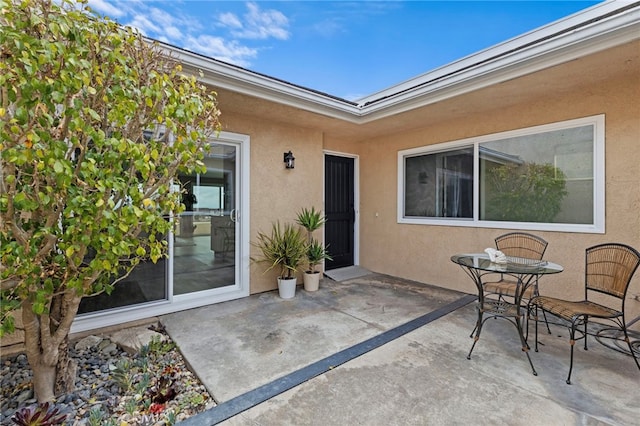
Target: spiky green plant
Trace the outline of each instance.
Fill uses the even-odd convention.
[[[309,243],[311,240],[311,235],[314,231],[318,229],[326,223],[326,218],[321,212],[317,210],[312,206],[310,209],[304,208],[299,212],[298,211],[296,222],[300,225],[305,228],[308,234],[307,236]]]
[[[303,227],[304,227],[307,232],[307,238],[308,246],[306,256],[308,264],[308,272],[316,273],[316,266],[324,260],[332,260],[323,244],[312,237],[313,232],[318,229],[326,223],[327,219],[318,209],[317,211],[313,205],[310,209],[304,208],[298,213],[296,222]]]
[[[172,426],[176,424],[177,420],[177,414],[173,411],[168,411],[165,415],[164,419],[166,424],[170,426]]]
[[[309,272],[316,273],[316,266],[324,260],[333,260],[328,252],[326,247],[316,239],[312,239],[308,247],[307,254],[307,259],[309,267]]]
[[[90,426],[102,426],[105,418],[105,413],[99,408],[93,408],[89,413],[89,417],[88,422]]]
[[[131,389],[133,379],[131,370],[132,366],[128,359],[121,359],[117,361],[111,375],[113,379],[122,392],[126,392]]]
[[[135,389],[136,393],[140,394],[144,394],[146,390],[150,387],[151,381],[151,377],[149,373],[143,373],[141,377],[139,382],[135,385]]]
[[[253,243],[262,253],[262,257],[254,258],[254,261],[267,263],[269,265],[266,271],[276,268],[280,268],[279,277],[287,279],[293,278],[298,270],[301,262],[306,257],[308,244],[303,234],[301,229],[289,224],[281,226],[279,222],[275,222],[272,226],[271,234],[266,234],[262,232],[258,232],[257,242]]]
[[[137,402],[136,400],[132,398],[127,400],[124,407],[126,412],[131,416],[133,416],[135,412],[136,412],[138,407]]]
[[[176,346],[174,342],[163,339],[157,336],[153,336],[149,342],[147,346],[148,351],[147,353],[159,355],[163,355],[167,353],[176,348]]]

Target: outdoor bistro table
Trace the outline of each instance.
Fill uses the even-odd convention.
[[[540,275],[559,273],[563,271],[563,267],[557,264],[542,260],[537,260],[513,257],[507,256],[507,263],[497,263],[490,260],[487,253],[481,254],[460,254],[452,256],[451,260],[462,267],[465,272],[471,277],[477,287],[478,295],[478,316],[475,331],[474,341],[467,358],[469,360],[476,343],[479,339],[484,322],[490,318],[504,318],[510,321],[517,329],[522,346],[522,350],[526,355],[531,366],[533,374],[537,375],[529,354],[529,348],[523,331],[523,315],[521,303],[523,295],[529,286],[533,284]],[[501,297],[496,298],[486,298],[483,288],[483,276],[499,273],[516,279],[516,290],[513,303],[508,302]]]

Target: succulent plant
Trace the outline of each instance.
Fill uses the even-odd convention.
[[[62,425],[66,419],[66,414],[59,414],[59,409],[48,402],[42,404],[35,404],[18,410],[11,418],[12,422],[16,425],[23,426],[49,426]]]

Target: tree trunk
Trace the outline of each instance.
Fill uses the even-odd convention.
[[[56,366],[46,365],[41,363],[33,365],[30,357],[29,359],[33,373],[33,387],[35,396],[39,403],[51,402],[55,400],[54,387],[56,375]]]
[[[69,358],[69,340],[67,336],[58,348],[59,356],[56,368],[56,374],[54,390],[55,395],[70,393],[75,390],[75,382],[77,370],[77,362]]]
[[[75,296],[74,292],[68,292],[53,297],[49,306],[49,314],[35,314],[29,301],[23,301],[22,311],[25,334],[25,345],[27,358],[33,372],[33,383],[35,395],[39,403],[53,401],[58,394],[65,393],[73,390],[75,385],[76,365],[68,356],[68,335],[80,301],[81,297]]]
[[[69,339],[67,331],[62,338],[58,347],[58,360],[56,364],[56,374],[54,392],[56,396],[64,393],[73,392],[75,385],[76,363],[69,358]],[[58,295],[53,298],[51,306],[51,329],[56,330],[61,323],[64,316],[69,313],[68,299],[63,297],[63,295]]]

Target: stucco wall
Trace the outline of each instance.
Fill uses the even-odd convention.
[[[563,274],[545,277],[541,282],[542,291],[550,295],[577,298],[582,296],[584,269],[584,249],[598,243],[614,241],[626,243],[640,249],[640,98],[640,79],[636,62],[629,59],[625,64],[594,75],[592,67],[574,64],[514,80],[432,105],[424,110],[424,124],[415,128],[415,117],[423,111],[411,111],[414,122],[409,126],[403,120],[409,115],[400,115],[387,122],[394,129],[413,128],[368,139],[355,130],[342,138],[331,130],[336,121],[326,121],[324,127],[313,120],[287,118],[291,115],[281,107],[263,108],[274,113],[275,120],[262,119],[252,113],[235,113],[222,102],[224,130],[251,135],[251,184],[250,233],[252,242],[259,230],[269,231],[273,220],[292,221],[301,207],[323,207],[323,150],[359,155],[359,229],[360,265],[378,272],[467,292],[475,292],[474,286],[461,269],[450,261],[450,255],[460,252],[480,251],[492,245],[495,237],[511,230],[480,228],[398,224],[396,216],[397,184],[397,154],[400,150],[600,114],[605,114],[606,141],[606,234],[590,234],[535,231],[549,242],[545,258],[564,265]],[[262,265],[251,264],[251,294],[276,288],[275,271],[264,274]],[[628,302],[632,318],[640,313],[640,301],[631,299],[640,293],[640,272],[632,283]],[[290,149],[296,157],[296,169],[284,169],[281,155]],[[578,83],[585,75],[589,84]],[[551,80],[555,83],[552,90],[547,90]],[[258,254],[252,246],[252,257]]]
[[[374,271],[472,293],[476,291],[471,281],[458,266],[449,261],[451,255],[460,252],[481,252],[484,248],[492,246],[495,237],[510,230],[461,227],[396,224],[397,171],[397,154],[399,150],[599,114],[605,114],[606,142],[606,234],[590,234],[551,232],[534,232],[550,242],[545,257],[564,266],[566,270],[560,275],[544,277],[540,284],[543,292],[549,295],[576,298],[582,297],[584,278],[584,248],[603,242],[622,242],[640,248],[640,86],[637,74],[604,82],[565,93],[550,93],[548,97],[533,99],[507,109],[491,109],[491,90],[486,91],[487,107],[460,120],[440,122],[423,129],[361,142],[356,150],[360,157],[360,264]],[[633,316],[640,312],[640,302],[631,299],[635,295],[640,295],[640,271],[633,280],[628,305]]]
[[[273,221],[278,220],[282,223],[295,221],[296,215],[301,208],[314,206],[318,209],[322,208],[323,192],[323,150],[322,133],[292,124],[276,123],[226,112],[223,117],[224,130],[251,135],[250,194],[250,238],[253,243],[259,231],[270,232]],[[252,262],[250,272],[250,293],[257,293],[277,288],[276,278],[277,269],[265,273],[266,265]],[[290,170],[284,169],[283,154],[291,150],[295,158],[295,168]],[[260,252],[252,245],[251,256],[255,258]],[[299,284],[303,279],[299,274]]]

